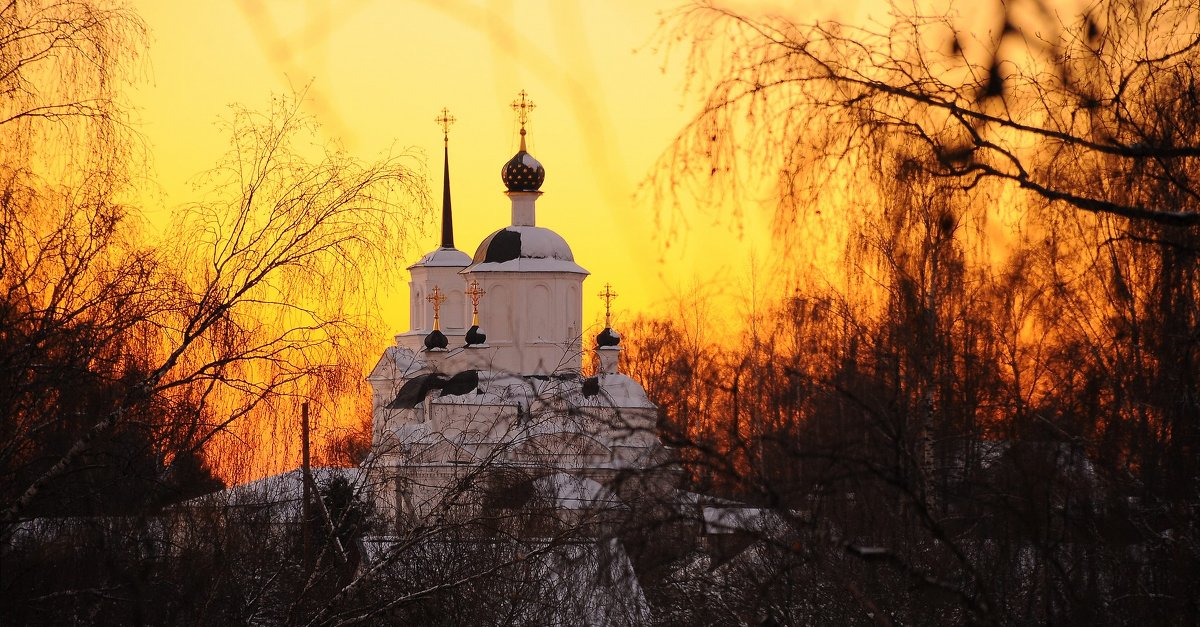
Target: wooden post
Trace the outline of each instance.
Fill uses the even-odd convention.
[[[309,404],[306,400],[301,406],[302,432],[302,535],[302,551],[305,568],[311,571],[313,564],[311,517],[312,511],[312,498],[310,487],[312,483],[310,463],[310,441]]]

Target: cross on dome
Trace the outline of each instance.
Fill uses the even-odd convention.
[[[434,330],[436,331],[440,330],[439,321],[441,304],[447,300],[447,296],[441,291],[439,287],[435,285],[431,293],[426,299],[427,301],[432,303],[434,308]]]
[[[521,90],[518,95],[519,99],[512,102],[511,107],[517,114],[518,120],[521,126],[521,135],[524,136],[525,132],[524,128],[528,121],[530,112],[537,107],[532,100],[528,99],[526,90]]]
[[[606,283],[603,291],[597,295],[605,301],[605,327],[596,338],[598,348],[616,348],[620,341],[620,334],[611,328],[611,307],[612,301],[619,295],[612,288],[611,283]]]
[[[526,138],[527,131],[525,127],[528,122],[530,113],[535,107],[533,101],[529,99],[526,91],[522,90],[518,95],[520,97],[511,103],[511,108],[517,113],[517,119],[520,124],[520,144],[518,153],[503,166],[501,174],[503,181],[510,192],[537,192],[545,179],[545,168],[527,151]],[[530,204],[527,219],[532,220],[532,205]],[[529,225],[534,224],[530,220]]]
[[[473,317],[472,326],[478,326],[478,304],[481,297],[486,294],[486,291],[481,288],[477,279],[473,279],[465,293],[471,300],[473,312]]]
[[[606,283],[603,291],[598,294],[605,302],[605,314],[606,318],[605,327],[611,327],[611,303],[619,295],[613,291],[610,283]]]

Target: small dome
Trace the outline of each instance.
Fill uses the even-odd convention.
[[[448,338],[439,330],[435,329],[425,337],[424,344],[427,350],[443,350],[447,348],[448,344]]]
[[[545,169],[535,158],[524,149],[524,144],[522,141],[522,149],[513,156],[502,168],[501,175],[504,183],[509,191],[520,192],[529,192],[538,191],[545,179]]]
[[[465,335],[465,341],[467,345],[483,345],[486,341],[486,335],[480,331],[478,325],[472,325]]]
[[[570,262],[574,261],[573,254],[568,244],[560,235],[546,228],[533,226],[509,226],[495,232],[489,236],[481,243],[474,256],[473,263],[501,263],[517,259],[552,259]]]
[[[619,345],[621,337],[619,333],[614,330],[610,327],[606,327],[596,336],[596,342],[598,347],[614,347]]]

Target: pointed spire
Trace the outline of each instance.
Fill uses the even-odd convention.
[[[454,248],[452,212],[448,155],[448,129],[457,119],[450,115],[448,109],[444,107],[440,116],[434,119],[442,128],[444,135],[444,169],[441,248]]]

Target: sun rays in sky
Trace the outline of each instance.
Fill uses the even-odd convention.
[[[217,123],[231,103],[263,109],[271,95],[306,89],[307,108],[321,125],[321,138],[363,159],[412,152],[429,177],[434,203],[401,269],[438,244],[434,209],[440,205],[441,133],[433,118],[446,106],[456,118],[450,146],[457,246],[469,254],[486,234],[508,222],[508,204],[498,170],[517,148],[517,125],[508,104],[519,90],[526,89],[539,106],[530,120],[530,151],[548,168],[538,223],[560,232],[572,246],[577,260],[592,273],[589,296],[607,281],[621,289],[618,314],[653,313],[664,299],[702,285],[716,293],[730,291],[755,266],[760,273],[772,257],[768,220],[751,211],[736,220],[718,211],[695,211],[686,197],[677,209],[643,185],[664,149],[693,113],[683,93],[683,64],[666,53],[671,37],[661,26],[664,17],[679,6],[675,0],[594,2],[504,1],[388,2],[377,0],[288,2],[263,0],[175,3],[146,0],[135,5],[151,29],[148,76],[131,94],[152,155],[154,186],[146,193],[152,224],[195,193],[196,175],[211,167],[229,147]],[[381,284],[385,323],[396,332],[408,329],[404,272]],[[585,322],[598,321],[600,300],[585,296]],[[753,3],[763,10],[778,9],[767,3]]]

